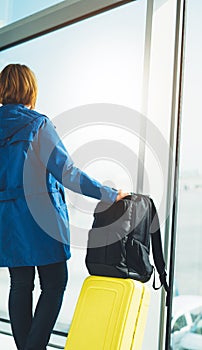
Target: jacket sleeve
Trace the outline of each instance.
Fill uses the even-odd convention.
[[[101,183],[89,176],[84,172],[75,166],[72,160],[60,138],[55,129],[51,121],[46,119],[39,131],[38,136],[38,154],[42,163],[51,174],[61,183],[67,188],[75,192],[109,203],[113,203],[116,199],[118,191],[107,186],[103,186]]]

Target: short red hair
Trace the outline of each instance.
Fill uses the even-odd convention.
[[[37,87],[37,83],[36,78],[34,74],[26,65],[16,64],[8,64],[0,73],[0,103],[4,105],[12,103],[17,104],[21,104],[32,107],[30,109],[34,109],[36,103],[37,93],[38,88]]]

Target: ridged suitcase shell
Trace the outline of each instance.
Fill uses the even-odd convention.
[[[141,350],[150,297],[149,289],[140,282],[130,279],[125,279],[96,276],[90,276],[84,281],[76,307],[67,340],[65,350]]]

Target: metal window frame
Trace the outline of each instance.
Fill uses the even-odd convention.
[[[150,65],[151,45],[152,27],[154,0],[147,0],[146,21],[145,37],[144,60],[143,75],[142,94],[142,98],[141,111],[144,116],[147,116],[148,112],[148,107],[149,87]],[[146,147],[145,142],[146,138],[147,126],[146,119],[142,118],[140,128],[140,133],[141,137],[139,141],[138,159],[137,180],[137,193],[143,193],[144,173],[144,169],[145,157]]]
[[[172,199],[173,207],[170,219],[166,224],[166,231],[171,233],[165,239],[166,256],[169,263],[169,282],[170,290],[167,311],[165,337],[165,350],[170,350],[172,309],[173,299],[173,289],[176,247],[177,229],[178,204],[179,192],[180,147],[181,139],[181,131],[182,109],[183,90],[184,78],[184,65],[185,49],[186,27],[187,5],[187,0],[177,0],[176,7],[176,20],[175,41],[174,64],[173,79],[172,102],[171,122],[170,145],[171,149],[174,151],[175,159],[173,165],[171,159],[169,159],[170,168],[169,171],[169,176],[171,177],[172,171],[171,167],[173,167],[174,171],[173,187],[171,189],[171,185],[169,182],[167,191],[168,195],[167,205],[170,206]],[[164,299],[165,295],[162,295],[162,303],[165,304]]]
[[[58,29],[67,26],[95,15],[121,6],[122,5],[136,1],[137,0],[101,0],[67,0],[52,6],[20,20],[10,24],[4,27],[0,28],[0,51],[7,49],[15,45],[17,45],[26,41]]]

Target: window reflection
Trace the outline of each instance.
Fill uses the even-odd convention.
[[[201,92],[200,83],[202,76],[202,68],[201,64],[202,52],[202,48],[200,41],[202,30],[202,26],[200,18],[202,11],[202,3],[196,0],[187,0],[187,7],[186,40],[185,46],[184,79],[183,93],[182,116],[181,153],[178,216],[177,231],[177,241],[175,267],[175,285],[178,290],[179,298],[185,296],[189,297],[189,302],[181,307],[184,313],[172,329],[171,342],[173,350],[186,349],[193,350],[202,349],[201,321],[202,299],[202,262],[201,257],[202,235],[202,167],[201,158],[202,140],[201,135],[202,119]],[[193,313],[193,306],[194,300],[198,300],[199,304],[197,309]],[[173,319],[176,317],[175,312],[175,307],[173,307]],[[186,317],[187,325],[182,326]],[[190,305],[188,312],[187,311],[188,304]],[[176,298],[174,295],[174,302]]]

